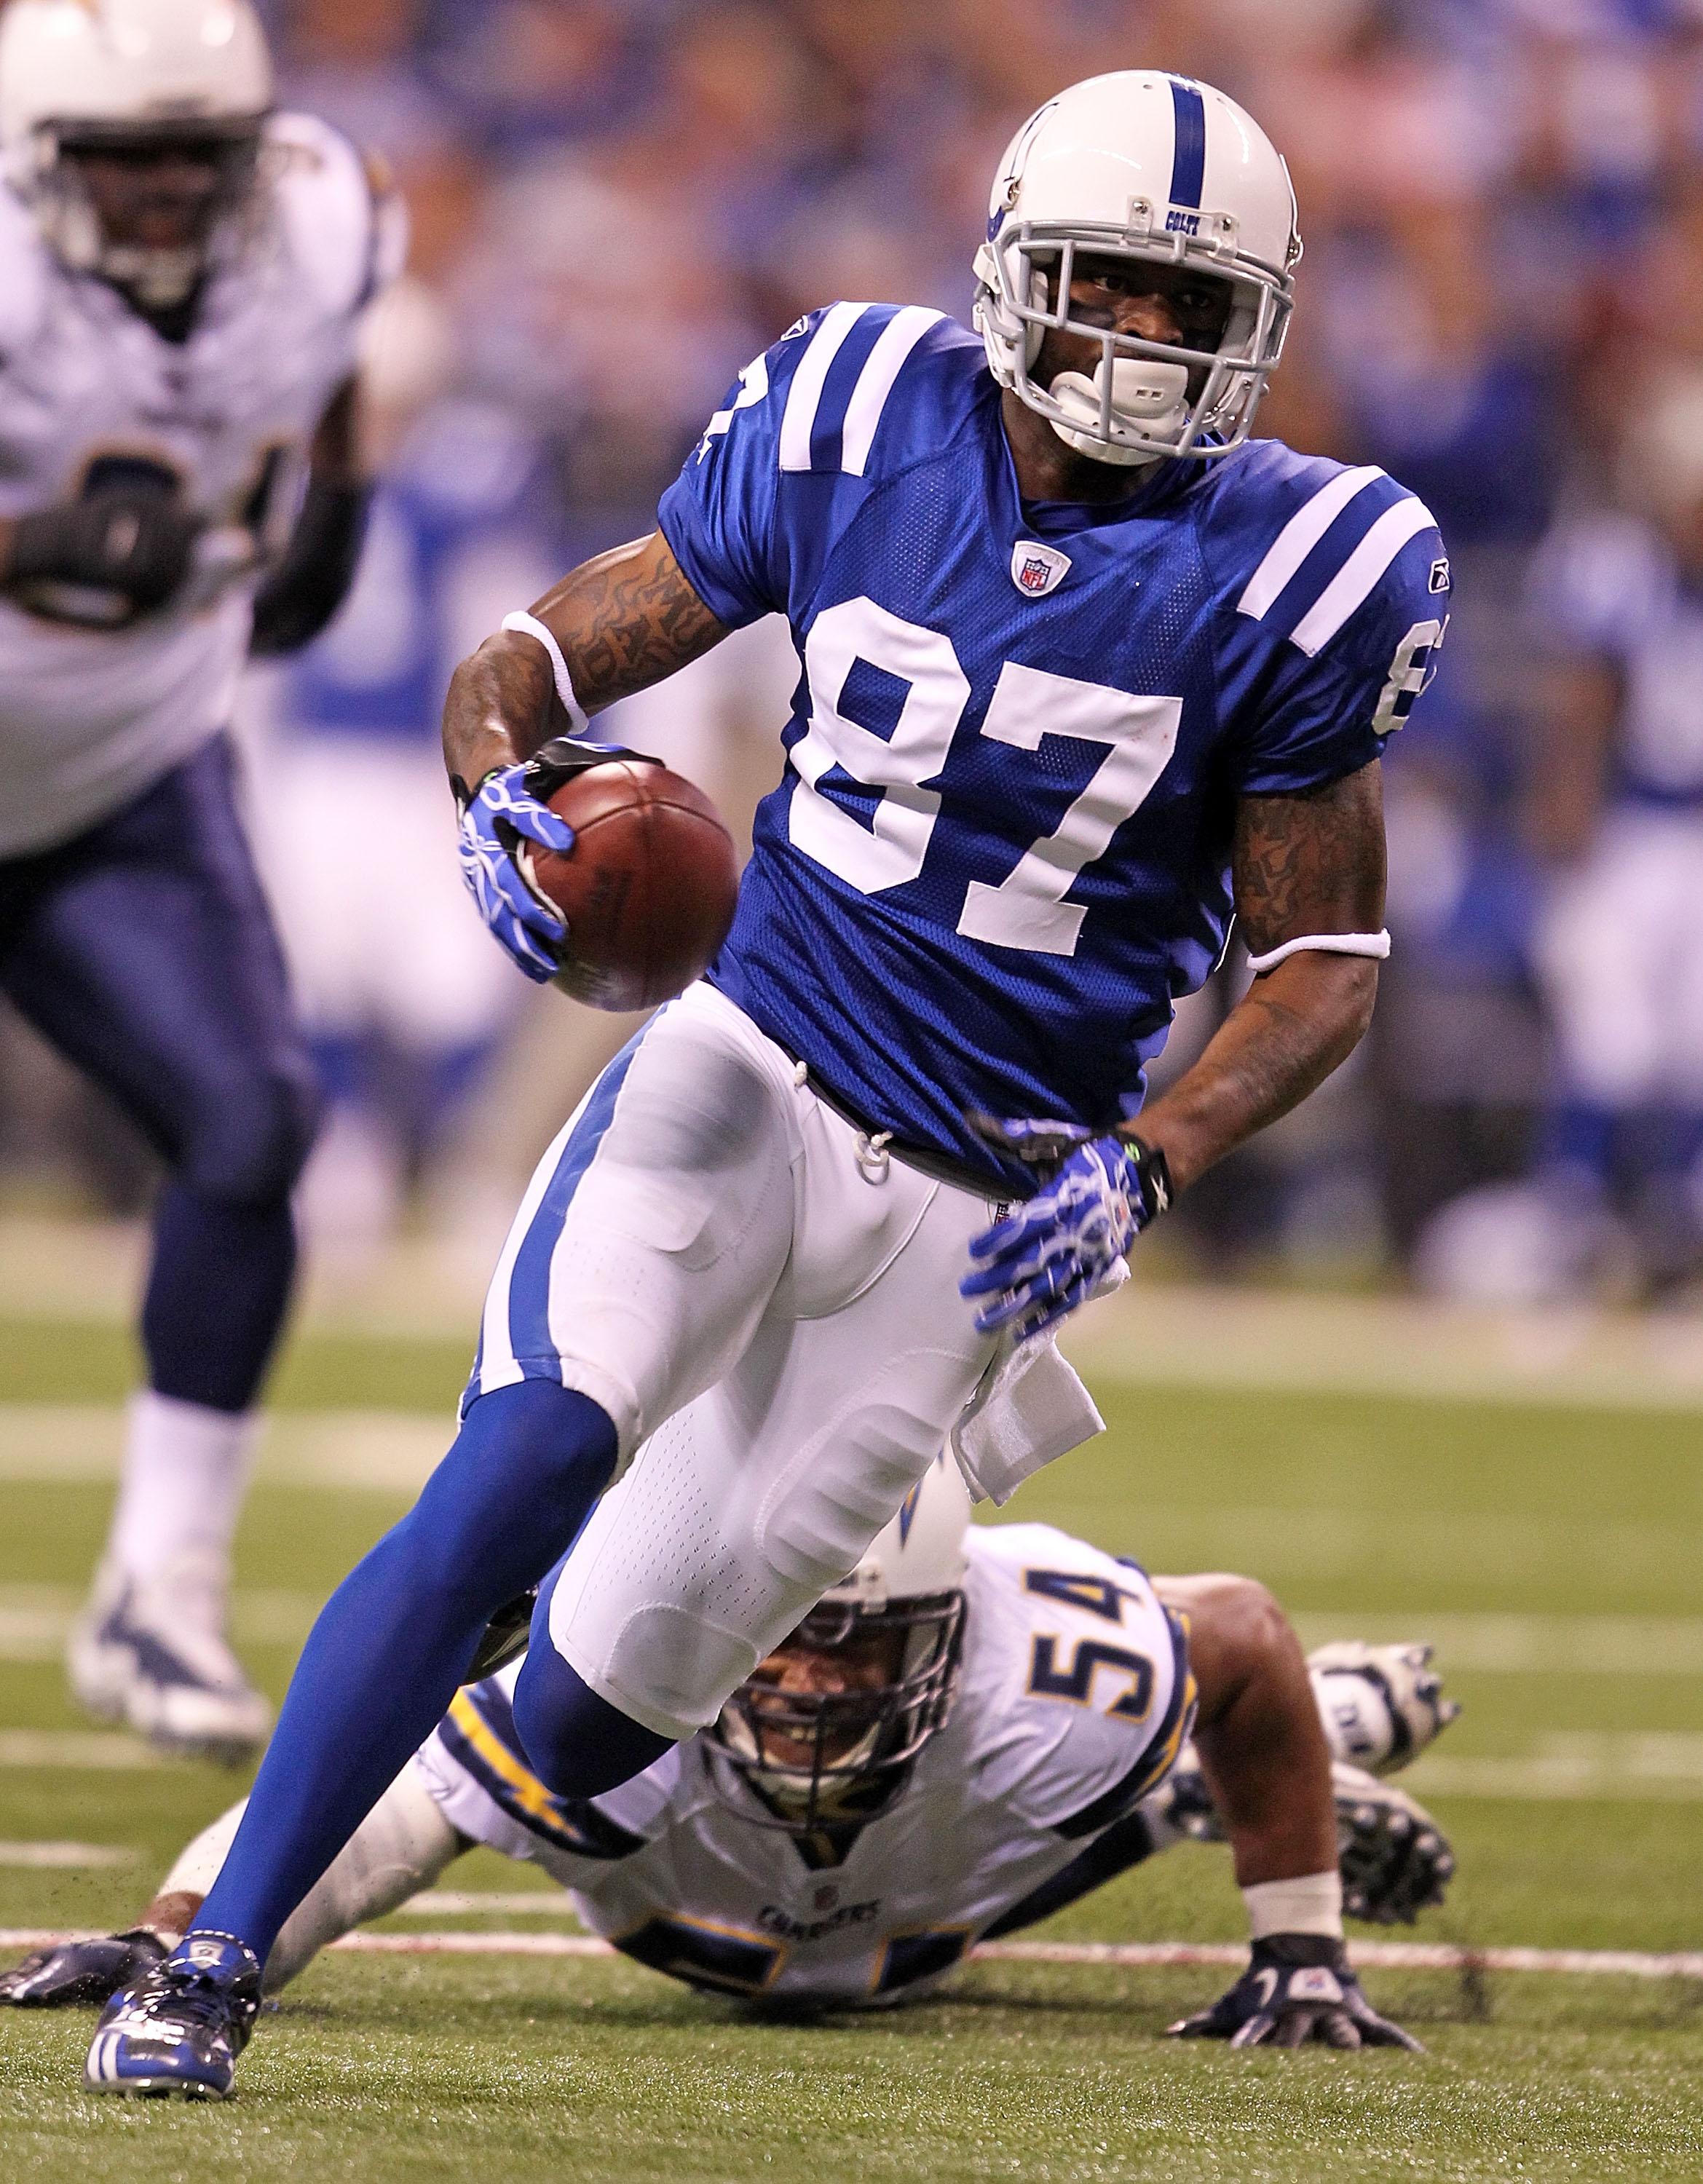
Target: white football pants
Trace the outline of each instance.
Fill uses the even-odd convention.
[[[1703,815],[1623,805],[1607,814],[1596,843],[1582,865],[1561,883],[1537,932],[1535,953],[1555,1022],[1566,1089],[1613,1110],[1664,1102],[1693,1112],[1703,1106]]]
[[[606,1070],[539,1163],[511,1231],[489,1291],[468,1400],[528,1377],[554,1379],[594,1399],[615,1422],[627,1487],[594,1512],[555,1590],[550,1633],[563,1657],[592,1689],[657,1734],[682,1738],[714,1719],[727,1696],[853,1565],[936,1453],[993,1355],[958,1290],[969,1240],[996,1216],[992,1202],[874,1154],[856,1128],[817,1097],[788,1056],[723,995],[701,983],[657,1015]]]

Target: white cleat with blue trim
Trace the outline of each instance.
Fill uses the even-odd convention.
[[[269,1735],[273,1713],[266,1699],[253,1689],[223,1635],[223,1575],[185,1560],[147,1585],[139,1584],[112,1563],[102,1565],[89,1605],[73,1627],[66,1653],[70,1682],[79,1702],[98,1719],[126,1724],[167,1751],[237,1763],[256,1753]]]
[[[224,2099],[232,2092],[236,2059],[247,2043],[260,2001],[261,1965],[248,1946],[231,1935],[192,1931],[165,1961],[147,1970],[109,2002],[93,2037],[84,2070],[83,2089],[92,2093],[193,2099]]]

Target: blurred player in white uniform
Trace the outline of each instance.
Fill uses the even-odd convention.
[[[255,732],[255,847],[271,894],[327,1112],[296,1202],[310,1245],[356,1253],[379,1244],[399,1217],[409,1179],[441,1149],[527,989],[505,972],[459,883],[454,855],[455,814],[443,796],[437,723],[453,666],[510,599],[538,588],[556,561],[549,484],[534,438],[504,410],[453,392],[457,344],[448,310],[426,283],[405,276],[374,304],[363,332],[364,438],[377,472],[360,569],[341,608],[321,638],[282,668],[252,678],[244,722]],[[327,853],[325,814],[350,797],[383,816],[386,855],[408,878],[408,946],[399,949],[392,922],[370,916],[371,873],[363,861]]]
[[[910,2000],[930,1992],[978,1940],[1027,1926],[1185,1836],[1224,1833],[1208,1781],[1220,1790],[1242,1867],[1295,1817],[1283,1794],[1309,1771],[1323,1789],[1321,1722],[1331,1748],[1346,1908],[1388,1923],[1439,1899],[1453,1867],[1446,1843],[1421,1808],[1363,1769],[1401,1766],[1453,1715],[1421,1648],[1333,1646],[1315,1657],[1310,1682],[1292,1630],[1260,1586],[1231,1577],[1158,1580],[1046,1524],[973,1529],[958,1469],[943,1457],[841,1585],[736,1694],[714,1726],[595,1801],[561,1800],[536,1779],[514,1728],[512,1667],[458,1693],[447,1716],[285,1927],[267,1966],[268,1987],[282,1987],[332,1937],[405,1903],[475,1843],[539,1864],[568,1889],[583,1921],[636,1959],[702,1989],[788,2006],[854,2008]],[[26,2007],[100,2000],[177,1942],[214,1879],[241,1815],[237,1806],[187,1847],[130,1934],[42,1952],[0,1981],[0,2000]],[[1247,1891],[1255,1945],[1287,1917],[1281,1881]],[[1197,1700],[1189,1658],[1201,1662],[1199,1749],[1187,1743]],[[1279,2036],[1282,2009],[1248,2036]]]
[[[1555,1039],[1554,1079],[1534,1174],[1528,1182],[1477,1190],[1440,1214],[1423,1251],[1441,1286],[1532,1299],[1575,1291],[1626,1262],[1628,1242],[1616,1213],[1632,1214],[1647,1274],[1656,1281],[1694,1273],[1703,1261],[1703,373],[1671,380],[1629,420],[1622,485],[1630,510],[1595,507],[1566,515],[1538,554],[1531,577],[1533,603],[1544,637],[1559,655],[1549,702],[1554,732],[1538,788],[1534,832],[1552,866],[1534,937],[1536,964]]]
[[[270,1716],[223,1640],[228,1557],[254,1434],[254,1403],[288,1301],[295,1253],[288,1195],[312,1138],[315,1098],[278,950],[239,822],[226,725],[244,658],[304,644],[334,611],[358,555],[366,497],[355,449],[355,330],[399,249],[399,223],[349,144],[315,120],[273,113],[269,55],[248,0],[14,0],[0,20],[0,989],[135,1121],[167,1166],[141,1329],[148,1384],[132,1402],[120,1502],[91,1607],[72,1640],[70,1675],[84,1703],[176,1747],[241,1754],[263,1740]]]

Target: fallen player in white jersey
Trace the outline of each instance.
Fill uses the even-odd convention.
[[[856,1568],[736,1694],[717,1724],[612,1792],[575,1803],[550,1795],[528,1768],[510,1710],[515,1665],[467,1688],[284,1928],[266,1970],[276,1992],[336,1936],[406,1902],[474,1844],[537,1863],[567,1887],[584,1924],[641,1962],[700,1988],[801,2008],[878,2006],[926,1993],[981,1939],[1025,1926],[1186,1836],[1230,1836],[1242,1876],[1309,1864],[1309,1831],[1335,1827],[1339,1871],[1248,1886],[1256,1972],[1277,1970],[1268,1993],[1250,1974],[1218,2007],[1171,2030],[1251,2042],[1413,2044],[1369,2008],[1342,1955],[1340,1909],[1389,1923],[1440,1899],[1454,1860],[1429,1815],[1367,1770],[1401,1766],[1454,1715],[1420,1647],[1328,1646],[1309,1664],[1276,1603],[1254,1581],[1226,1575],[1158,1580],[1047,1525],[968,1527],[969,1503],[955,1466],[943,1458]],[[38,1953],[0,1981],[0,2000],[26,2006],[101,2001],[178,1942],[213,1882],[241,1815],[239,1803],[187,1847],[131,1932]]]

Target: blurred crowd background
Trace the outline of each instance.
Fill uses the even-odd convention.
[[[384,474],[357,588],[332,631],[296,663],[254,677],[244,703],[256,820],[332,1105],[302,1208],[319,1251],[360,1254],[411,1225],[485,1249],[533,1157],[623,1029],[522,985],[459,899],[434,738],[442,691],[461,653],[573,560],[638,532],[736,370],[802,310],[839,297],[929,302],[966,320],[991,175],[1015,124],[1053,90],[1100,70],[1149,64],[1203,76],[1246,103],[1291,162],[1306,241],[1292,335],[1258,430],[1399,477],[1435,510],[1455,560],[1455,608],[1433,688],[1388,760],[1393,952],[1368,1045],[1308,1107],[1196,1190],[1168,1229],[1166,1262],[1222,1277],[1388,1279],[1487,1299],[1684,1297],[1703,1274],[1703,0],[276,0],[268,13],[288,103],[321,113],[391,163],[412,215],[410,270],[371,328],[372,422]],[[626,738],[693,772],[737,819],[778,776],[776,733],[796,669],[784,632],[756,631],[636,706]],[[0,1186],[123,1211],[151,1188],[146,1159],[108,1113],[12,1026],[0,1042]],[[1234,959],[1180,1022],[1168,1067],[1196,1051],[1239,989]],[[398,817],[370,867],[349,855],[347,812],[382,794]]]

